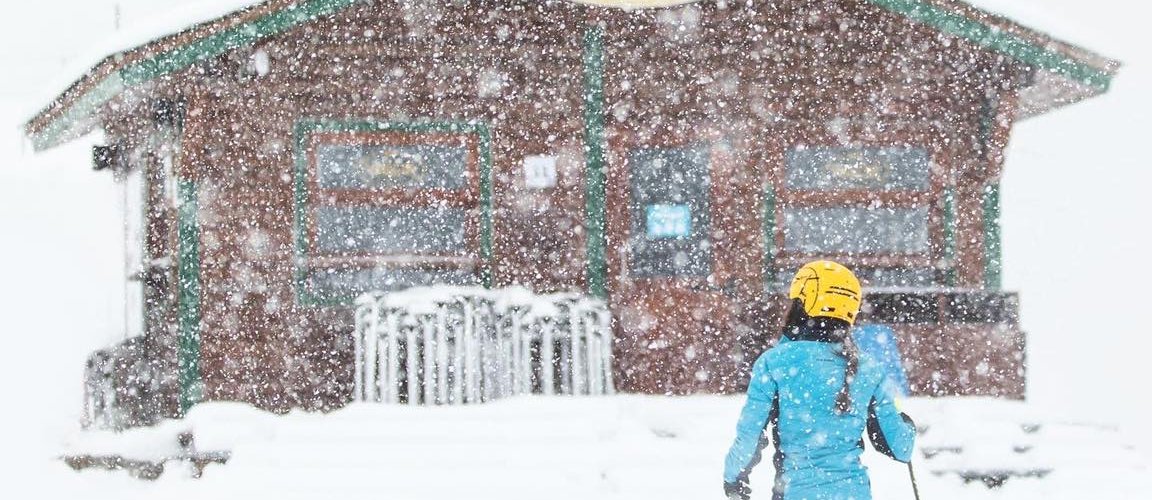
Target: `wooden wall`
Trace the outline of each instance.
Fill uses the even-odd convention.
[[[583,34],[594,26],[601,30],[604,50],[608,177],[609,290],[617,323],[618,378],[622,389],[657,393],[724,392],[742,388],[749,364],[778,330],[779,296],[764,293],[761,197],[765,186],[779,181],[783,150],[794,144],[915,144],[929,148],[937,164],[939,185],[956,189],[957,286],[983,287],[983,225],[980,197],[986,183],[995,181],[1011,114],[997,107],[997,142],[981,143],[981,126],[991,94],[1009,109],[1020,69],[960,40],[946,37],[861,1],[838,0],[816,10],[809,1],[703,3],[675,9],[627,12],[562,2],[502,1],[401,5],[384,0],[366,3],[164,78],[151,92],[185,103],[178,171],[198,185],[202,283],[201,370],[208,399],[248,401],[272,410],[342,406],[351,391],[351,311],[297,303],[294,286],[294,125],[304,118],[465,121],[480,120],[492,130],[495,232],[493,272],[496,287],[522,282],[542,292],[585,288]],[[698,283],[636,282],[622,271],[624,148],[628,145],[654,145],[701,139],[726,146],[716,152],[713,216],[717,228],[715,277]],[[520,161],[533,153],[559,156],[558,186],[544,191],[524,190]],[[911,335],[936,338],[963,353],[980,340],[925,331]],[[261,74],[249,65],[258,50],[268,55],[268,73]],[[143,126],[123,126],[111,135],[138,139]],[[941,231],[940,207],[933,210],[934,231]],[[940,393],[969,391],[958,381]]]
[[[985,184],[997,182],[1000,152],[1011,124],[1010,103],[1021,69],[966,43],[951,39],[863,2],[843,1],[814,5],[804,2],[757,3],[753,8],[731,3],[726,9],[707,2],[673,10],[604,14],[607,73],[607,100],[610,147],[609,249],[621,245],[627,226],[625,145],[659,146],[694,140],[720,141],[723,158],[714,158],[711,212],[716,254],[713,276],[698,282],[630,279],[624,256],[614,252],[610,261],[615,311],[620,322],[621,378],[628,387],[656,393],[725,392],[743,386],[748,363],[777,336],[783,304],[777,295],[764,293],[761,196],[766,185],[777,189],[776,204],[792,203],[783,190],[784,151],[796,145],[866,146],[909,145],[928,148],[934,168],[931,192],[892,199],[871,191],[843,195],[862,203],[929,204],[932,248],[919,264],[930,267],[946,259],[944,191],[955,192],[954,286],[978,289],[984,287],[984,223],[981,202]],[[979,357],[999,358],[1003,353],[979,350],[980,335],[951,335],[953,328],[941,325],[936,329],[902,328],[917,390],[925,395],[978,392],[1023,396],[1023,386],[1010,381],[1006,390],[986,379],[960,379],[952,365],[931,354],[939,342],[957,352],[980,352]],[[780,254],[774,262],[785,273],[802,265],[809,257]],[[855,255],[842,259],[848,265],[891,264],[892,258]],[[982,138],[981,125],[994,113],[994,140]],[[1021,349],[1008,351],[1006,364],[1018,367]],[[991,326],[967,326],[957,331],[990,331]],[[947,382],[923,382],[940,371]],[[1002,106],[988,110],[990,95]],[[963,367],[980,363],[956,360]]]

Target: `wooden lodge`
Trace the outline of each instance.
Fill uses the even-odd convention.
[[[787,280],[804,261],[829,257],[854,268],[864,281],[867,300],[862,321],[894,328],[913,394],[1025,397],[1025,334],[1019,330],[1017,296],[1001,289],[999,180],[1012,124],[1106,92],[1119,63],[955,0],[801,0],[625,2],[540,0],[270,0],[111,55],[90,69],[25,126],[40,151],[102,129],[105,141],[93,151],[95,169],[112,171],[132,195],[126,218],[136,268],[126,281],[133,310],[125,343],[95,354],[89,363],[131,390],[136,412],[173,416],[197,400],[242,400],[275,411],[340,407],[350,399],[352,301],[359,293],[441,283],[584,293],[606,299],[611,309],[615,379],[619,390],[663,394],[740,391],[750,363],[778,334]]]

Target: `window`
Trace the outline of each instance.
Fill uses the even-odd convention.
[[[783,226],[786,249],[803,254],[834,254],[838,253],[859,254],[877,253],[892,254],[919,254],[928,251],[928,206],[904,208],[842,206],[828,207],[802,207],[783,207]]]
[[[780,288],[788,284],[779,282],[789,279],[794,268],[809,260],[828,258],[839,261],[854,268],[866,286],[877,288],[920,288],[934,286],[937,274],[933,266],[932,209],[937,190],[933,186],[930,156],[926,149],[917,147],[862,147],[798,146],[785,151],[783,172],[773,185],[770,225],[768,248],[773,250],[768,271],[769,287]]]
[[[468,166],[470,153],[466,138],[460,137],[443,143],[419,144],[321,143],[316,145],[316,157],[320,187],[326,189],[437,189],[456,190],[467,189],[469,174]],[[445,140],[439,137],[408,137],[409,140]],[[371,140],[371,136],[361,136],[352,140]]]
[[[924,148],[880,148],[808,147],[791,149],[785,153],[786,173],[786,186],[791,190],[829,191],[862,190],[874,191],[927,190],[930,186],[929,156]]]
[[[455,255],[468,253],[467,225],[470,214],[466,208],[446,207],[419,207],[363,206],[345,205],[341,206],[321,205],[312,209],[316,238],[313,248],[320,254],[346,256],[365,255]]]
[[[488,175],[487,133],[483,128],[468,125],[410,124],[378,124],[371,122],[305,122],[297,126],[297,253],[298,295],[304,303],[347,303],[361,293],[435,284],[476,285],[485,283],[490,245],[491,214]]]

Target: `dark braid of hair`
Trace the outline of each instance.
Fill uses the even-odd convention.
[[[850,412],[852,404],[850,393],[850,385],[857,373],[858,367],[858,352],[851,335],[851,326],[847,321],[831,318],[811,318],[804,310],[800,299],[794,299],[786,316],[783,331],[783,335],[794,340],[817,340],[840,343],[841,347],[840,355],[844,357],[846,361],[845,378],[842,386],[836,397],[836,413],[842,415]]]
[[[846,414],[851,410],[852,402],[850,392],[850,385],[856,375],[858,367],[858,352],[851,335],[850,330],[841,330],[843,337],[841,341],[841,350],[840,354],[845,358],[846,362],[845,378],[842,386],[836,397],[836,409],[838,414]]]

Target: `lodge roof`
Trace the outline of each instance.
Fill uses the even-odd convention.
[[[360,0],[267,0],[213,20],[192,26],[178,32],[150,40],[133,48],[107,56],[86,72],[25,124],[25,132],[31,139],[36,150],[50,149],[92,131],[97,125],[99,109],[114,98],[159,77],[179,71],[196,63],[254,43],[320,17],[335,13],[353,5]],[[1017,60],[1038,70],[1030,84],[1020,92],[1020,118],[1026,118],[1105,93],[1121,63],[982,10],[959,0],[863,0],[950,35],[965,39],[989,50]],[[702,0],[574,0],[580,3],[625,9],[664,8]]]

